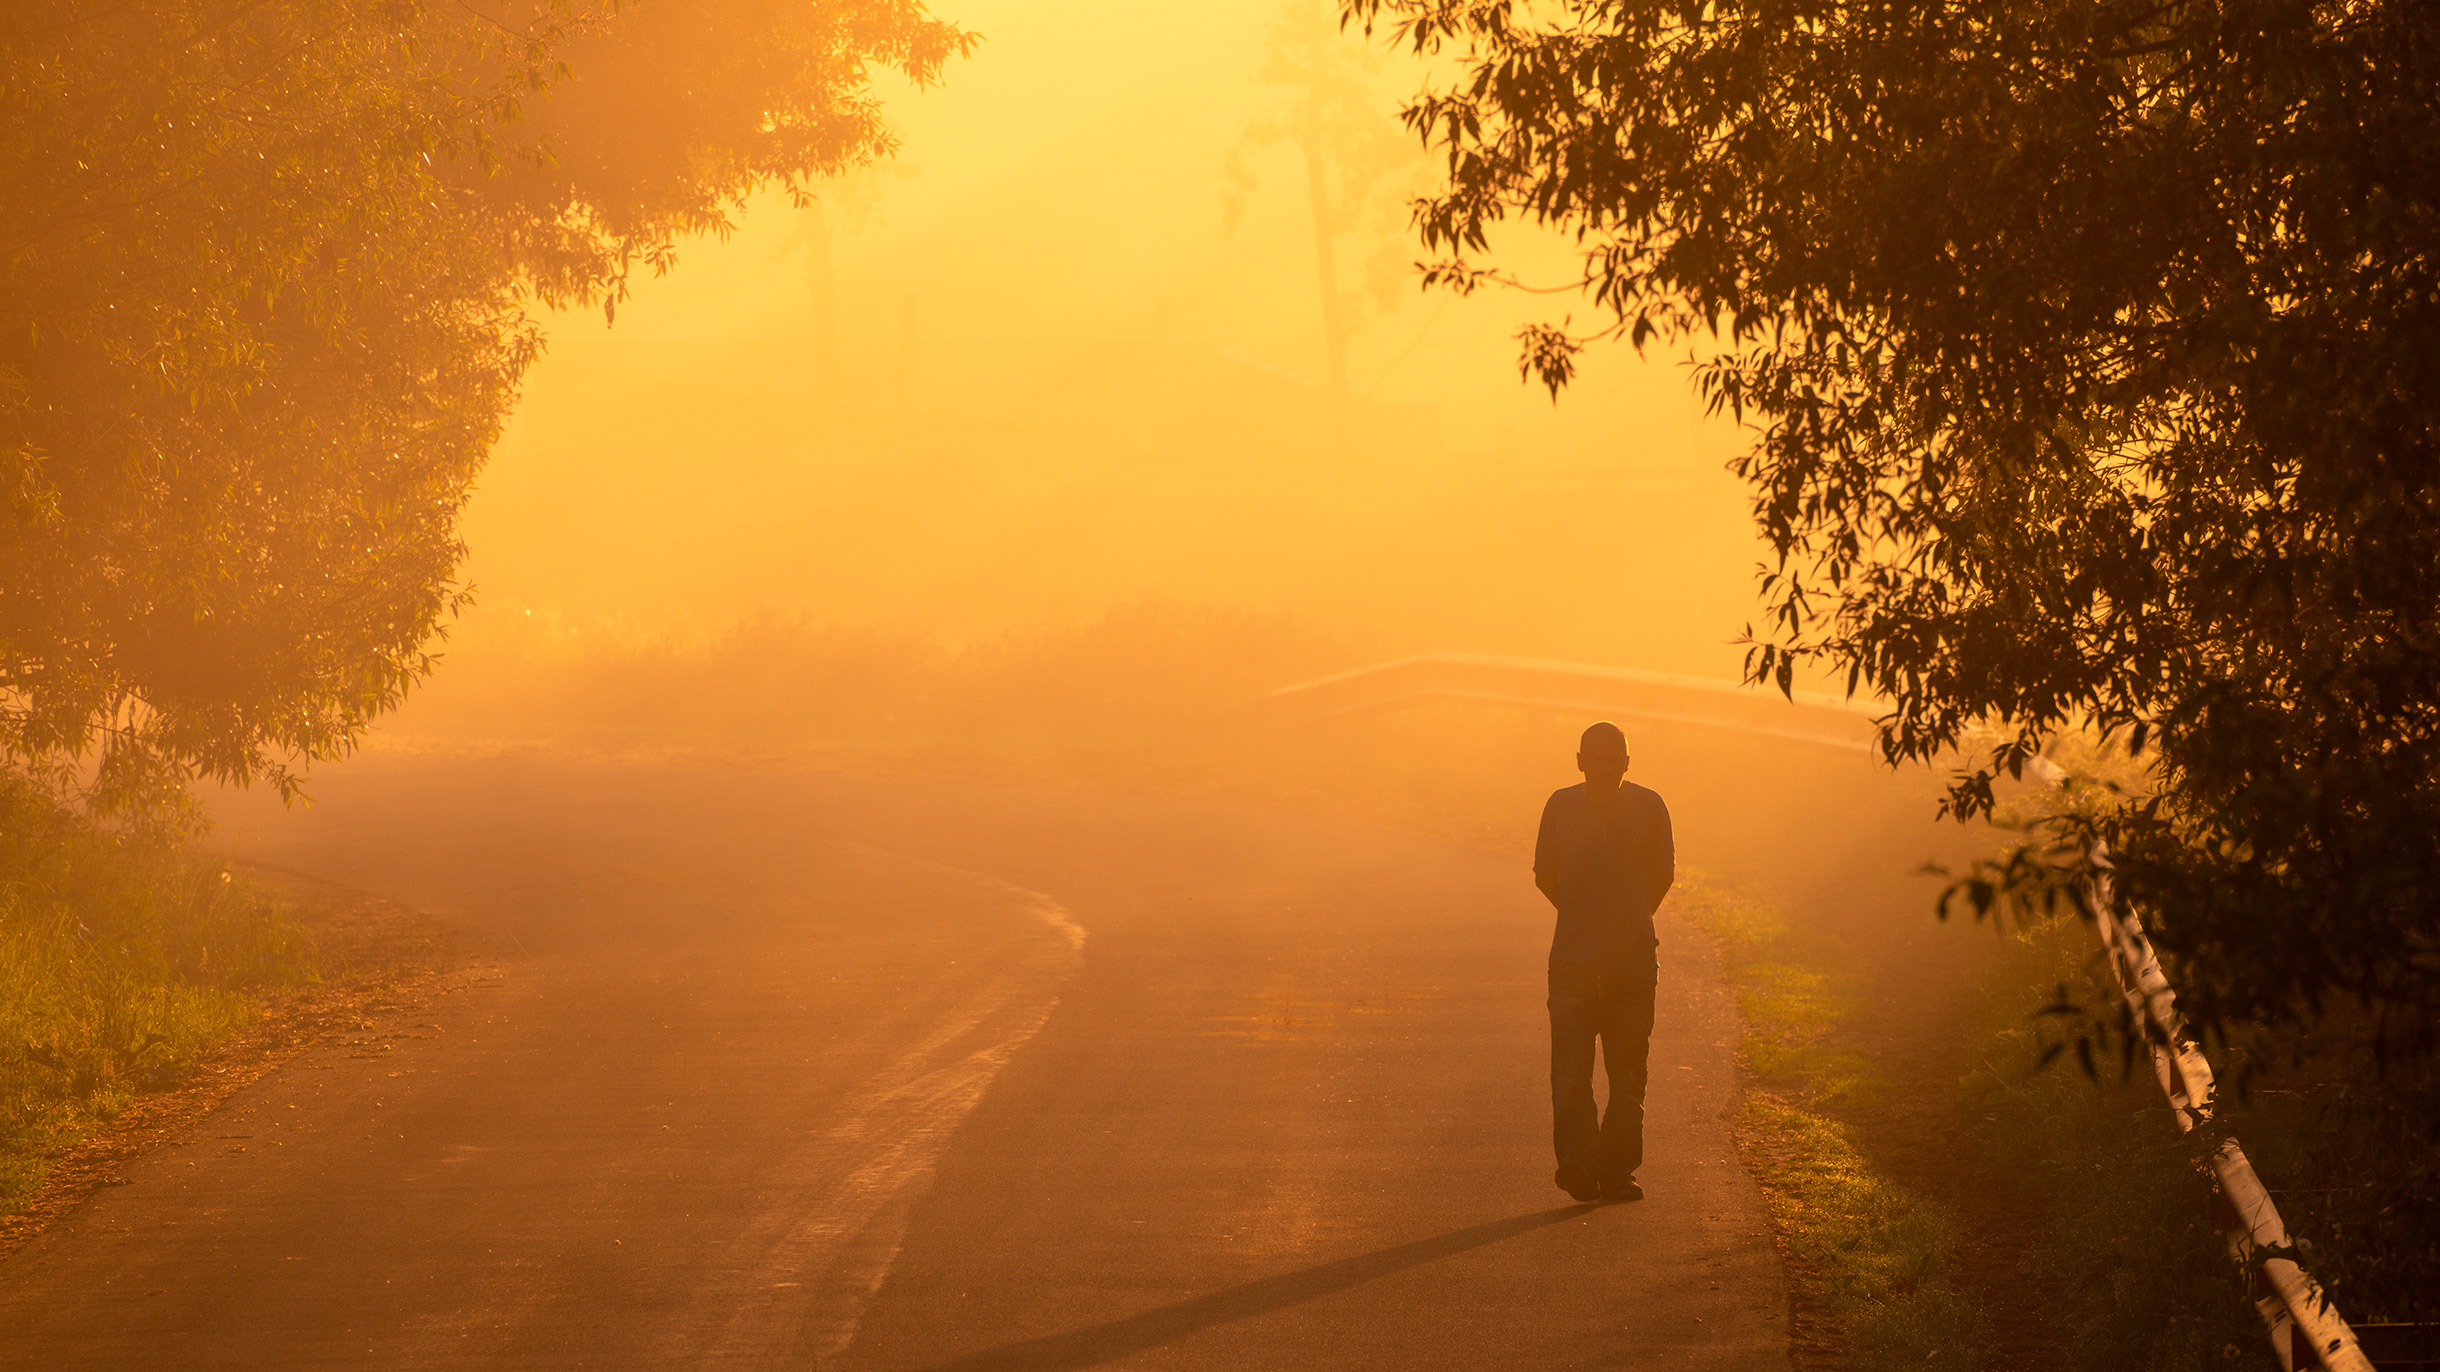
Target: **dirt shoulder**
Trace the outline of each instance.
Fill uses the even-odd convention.
[[[316,1046],[343,1041],[374,1057],[401,1037],[416,1037],[415,1016],[430,996],[485,970],[482,953],[462,931],[391,900],[277,869],[246,865],[246,873],[257,886],[280,893],[294,904],[293,922],[313,940],[318,981],[266,996],[253,1022],[197,1056],[183,1083],[139,1098],[125,1111],[60,1146],[46,1160],[46,1179],[26,1207],[0,1217],[0,1262],[100,1189],[124,1184],[127,1164],[193,1128],[233,1094]]]

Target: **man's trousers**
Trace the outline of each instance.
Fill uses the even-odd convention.
[[[1608,1186],[1631,1179],[1643,1160],[1643,1102],[1647,1081],[1647,1057],[1655,1010],[1656,962],[1608,971],[1556,961],[1549,968],[1554,1144],[1563,1186],[1571,1181]],[[1597,1038],[1610,1085],[1606,1118],[1597,1111],[1592,1082]]]

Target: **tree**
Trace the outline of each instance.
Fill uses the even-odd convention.
[[[1347,343],[1360,324],[1365,304],[1382,305],[1400,288],[1405,263],[1379,253],[1363,254],[1356,274],[1364,278],[1357,289],[1349,289],[1341,269],[1339,241],[1357,233],[1376,242],[1394,242],[1392,218],[1404,196],[1401,176],[1415,160],[1413,147],[1384,116],[1386,103],[1374,93],[1382,56],[1341,34],[1326,0],[1286,0],[1269,27],[1260,78],[1265,85],[1293,90],[1291,99],[1251,121],[1225,165],[1224,216],[1232,232],[1258,180],[1248,153],[1292,142],[1301,155],[1312,236],[1328,388],[1335,404],[1347,400]]]
[[[1556,391],[1593,339],[1698,343],[1703,391],[1757,432],[1737,469],[1778,556],[1761,578],[1769,613],[1747,665],[1758,682],[1825,670],[1890,702],[1880,741],[1888,759],[1955,759],[1947,807],[1962,817],[1990,812],[1996,787],[2062,734],[2088,729],[2140,755],[2145,785],[2095,792],[2010,863],[1978,872],[1959,891],[1980,908],[2084,876],[2085,838],[2107,839],[2118,883],[2178,965],[2182,1004],[2206,1031],[2302,1023],[2337,998],[2371,1006],[2392,1046],[2429,1041],[2440,996],[2440,323],[2440,8],[2410,0],[2088,0],[2074,4],[1821,0],[1349,0],[1351,16],[1458,64],[1459,75],[1407,108],[1408,124],[1446,156],[1446,184],[1417,209],[1439,282],[1464,290],[1500,278],[1484,259],[1493,227],[1514,216],[1577,234],[1594,324],[1529,329],[1524,365]]]
[[[797,220],[780,252],[804,251],[806,284],[813,317],[817,362],[826,372],[835,370],[838,363],[837,338],[839,313],[835,248],[838,235],[869,229],[881,215],[885,176],[902,177],[912,173],[902,160],[885,164],[870,164],[830,177],[819,194],[799,206]]]
[[[434,664],[428,647],[464,599],[456,516],[541,341],[529,309],[592,301],[613,313],[636,264],[667,270],[679,235],[725,229],[727,209],[772,180],[797,189],[890,148],[868,79],[878,65],[927,81],[971,40],[907,0],[715,0],[528,4],[501,12],[407,0],[21,0],[0,23],[0,756],[66,785],[83,778],[101,811],[147,814],[198,777],[296,788],[311,761],[344,752]]]

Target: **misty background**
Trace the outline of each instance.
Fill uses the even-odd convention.
[[[1405,203],[1433,171],[1393,113],[1423,78],[1419,65],[1335,30],[1319,2],[1183,7],[962,0],[939,11],[984,39],[938,89],[888,88],[900,155],[832,184],[807,208],[774,191],[754,201],[728,235],[685,241],[674,275],[639,279],[609,326],[597,309],[560,314],[462,521],[475,600],[393,729],[500,727],[567,713],[572,691],[612,713],[704,707],[689,672],[717,664],[726,689],[760,669],[766,697],[804,702],[821,676],[838,706],[879,719],[946,661],[1064,654],[1069,676],[1197,678],[1202,694],[1243,695],[1310,674],[1433,648],[1561,658],[1734,678],[1759,550],[1742,490],[1722,466],[1742,443],[1733,423],[1705,415],[1680,356],[1600,349],[1558,404],[1517,375],[1515,329],[1565,312],[1564,300],[1502,289],[1464,297],[1420,290]],[[1522,238],[1501,248],[1529,282],[1567,274],[1568,245]],[[1325,310],[1316,247],[1325,238],[1337,285]]]

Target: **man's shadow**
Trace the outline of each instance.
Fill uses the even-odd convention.
[[[1316,1299],[1400,1271],[1587,1214],[1598,1206],[1578,1204],[1492,1222],[1233,1287],[1085,1329],[1003,1345],[937,1364],[928,1372],[1058,1372],[1086,1368],[1140,1352],[1194,1332]]]

